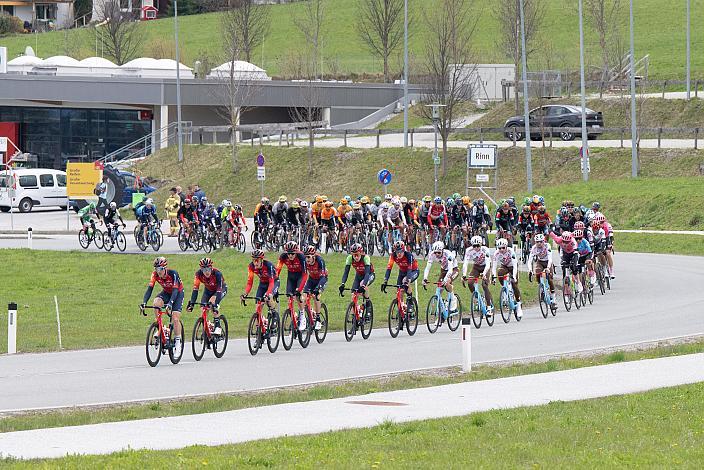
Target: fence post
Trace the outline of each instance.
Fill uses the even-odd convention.
[[[698,96],[699,80],[695,80],[695,93],[694,95],[696,99]]]
[[[662,97],[664,100],[665,96],[665,92],[667,84],[667,80],[664,80],[663,82]]]
[[[552,129],[551,127],[549,134],[549,139],[550,147],[552,150],[553,146],[553,134]]]
[[[480,143],[483,143],[483,128],[480,127],[479,130],[479,137]]]
[[[411,147],[414,147],[414,128],[410,129],[411,143]]]
[[[282,145],[283,135],[283,130],[280,130],[279,143],[279,147],[283,146]]]
[[[624,148],[624,128],[620,128],[620,148]]]
[[[259,146],[261,147],[263,144],[263,132],[261,128],[260,128],[258,132],[259,140]]]
[[[697,150],[698,146],[698,139],[699,127],[695,128],[694,146],[694,149]]]
[[[661,147],[661,140],[662,128],[658,128],[658,137],[657,135],[658,143],[658,149],[662,148]]]
[[[344,129],[344,145],[345,147],[349,146],[346,144],[348,143],[347,140],[347,129]]]
[[[377,130],[376,141],[376,148],[379,148],[380,146],[380,136],[381,130]]]
[[[198,131],[199,139],[199,145],[203,145],[203,128],[201,127],[200,126]]]

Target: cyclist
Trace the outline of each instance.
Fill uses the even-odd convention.
[[[319,318],[319,314],[321,310],[321,302],[320,297],[328,281],[328,274],[324,260],[317,252],[314,246],[310,245],[305,249],[306,269],[306,273],[308,277],[303,289],[303,302],[306,302],[308,296],[312,295],[312,316],[315,320],[314,330],[319,330],[322,326]]]
[[[491,256],[487,247],[483,245],[483,240],[481,236],[475,235],[470,239],[471,247],[466,248],[463,265],[463,284],[467,283],[470,291],[474,291],[474,285],[481,275],[482,279],[482,285],[485,297],[487,308],[487,316],[493,315],[494,308],[491,293],[488,286],[489,282],[488,275],[491,269]],[[470,263],[472,263],[472,269],[468,277],[467,272]]]
[[[344,221],[348,213],[352,211],[352,206],[346,198],[342,198],[339,205],[337,209],[337,217],[341,231],[344,227]]]
[[[117,223],[114,217],[118,217],[123,229],[126,228],[126,225],[122,218],[116,203],[112,201],[105,210],[103,220],[106,226],[109,237],[112,237],[112,230],[117,227]]]
[[[354,243],[351,248],[351,254],[347,257],[339,291],[342,297],[351,266],[355,271],[355,275],[352,286],[352,290],[363,289],[363,294],[365,299],[369,300],[369,287],[373,282],[375,278],[374,268],[370,256],[366,254],[362,245],[358,243]]]
[[[593,257],[593,252],[589,241],[584,236],[583,230],[574,230],[573,235],[577,244],[577,249],[579,256],[578,264],[580,271],[586,267],[590,282],[592,288],[596,283],[596,274],[594,270]]]
[[[573,231],[574,225],[574,219],[571,215],[568,208],[562,205],[556,217],[555,224],[559,231],[558,233],[562,233],[564,231]]]
[[[301,202],[293,201],[288,209],[286,214],[286,218],[292,227],[305,226],[305,220],[303,212],[301,206]]]
[[[493,222],[489,213],[488,207],[485,204],[483,199],[479,199],[474,202],[471,213],[471,220],[473,233],[477,233],[478,229],[483,225],[487,225],[491,231],[493,227]]]
[[[334,230],[335,225],[336,211],[331,201],[326,201],[320,213],[318,218],[315,219],[315,226],[321,225],[325,226],[330,231]]]
[[[556,235],[554,231],[550,230],[549,235],[558,245],[561,249],[561,263],[563,279],[566,277],[566,271],[568,267],[576,277],[576,281],[575,281],[577,293],[580,294],[583,289],[579,276],[577,276],[579,269],[578,263],[579,259],[579,254],[577,244],[571,232],[566,231],[562,232],[561,236]]]
[[[151,277],[144,295],[141,307],[144,309],[152,294],[155,283],[159,283],[163,290],[156,297],[153,302],[153,307],[166,308],[166,311],[171,313],[171,319],[173,326],[173,331],[174,347],[179,351],[181,340],[181,327],[180,318],[184,295],[183,284],[177,271],[168,268],[168,260],[164,257],[157,257],[153,263],[154,270],[151,274]]]
[[[446,210],[441,197],[437,196],[434,199],[427,216],[428,225],[431,227],[437,226],[440,232],[440,236],[439,240],[443,240],[445,238],[446,230],[448,223],[448,218]]]
[[[253,285],[253,281],[255,274],[259,279],[259,283],[256,294],[256,298],[265,300],[270,310],[276,311],[277,304],[275,299],[278,295],[279,281],[276,275],[274,265],[269,261],[265,259],[265,252],[259,249],[254,249],[251,255],[252,261],[248,266],[248,278],[244,293],[240,297],[242,301],[249,295]],[[264,324],[267,325],[268,321],[265,314],[264,319]]]
[[[517,225],[521,240],[522,244],[525,245],[526,241],[526,234],[532,234],[534,230],[533,225],[534,220],[530,211],[530,205],[523,205],[522,210],[518,217],[517,221]]]
[[[284,252],[280,256],[276,268],[276,277],[279,278],[282,269],[285,264],[288,272],[287,278],[286,291],[286,295],[296,295],[296,299],[298,307],[298,328],[300,332],[306,329],[306,320],[302,300],[300,295],[306,283],[308,277],[306,269],[306,258],[300,251],[297,243],[293,241],[289,241],[284,246]]]
[[[253,214],[255,223],[256,231],[262,232],[269,224],[272,219],[272,207],[268,198],[266,197],[262,197],[260,203],[256,206]]]
[[[432,198],[428,195],[423,197],[422,202],[419,206],[417,210],[417,215],[421,226],[427,231],[429,224],[428,219],[431,207]]]
[[[591,222],[596,214],[600,212],[600,203],[595,201],[592,205],[590,210],[587,211],[584,218],[585,218],[585,223],[591,226]]]
[[[272,206],[272,213],[274,224],[278,227],[286,224],[286,214],[288,210],[289,206],[287,202],[287,198],[285,195],[281,195],[276,203]]]
[[[389,229],[389,239],[390,245],[393,241],[391,239],[391,235],[394,229],[398,229],[401,241],[404,237],[405,233],[405,229],[407,225],[400,202],[398,198],[394,198],[387,212],[386,224]]]
[[[379,209],[382,203],[382,200],[380,196],[375,196],[373,200],[373,204],[370,204],[368,209],[371,217],[372,221],[376,220]]]
[[[157,226],[161,224],[159,220],[156,207],[153,202],[152,198],[148,198],[144,200],[144,204],[137,207],[136,212],[137,219],[140,225],[139,229],[143,234],[143,240],[147,241],[147,228],[151,221],[153,220]]]
[[[503,231],[504,238],[510,239],[513,231],[513,226],[515,223],[514,215],[508,202],[503,202],[500,206],[496,213],[495,220],[497,231],[497,237]]]
[[[510,276],[513,290],[516,302],[516,314],[518,319],[522,318],[523,314],[521,304],[521,295],[518,283],[518,265],[516,257],[512,247],[510,247],[507,239],[503,238],[497,240],[496,245],[496,250],[494,254],[492,262],[493,270],[493,276],[492,283],[495,283],[495,278],[499,277]]]
[[[605,253],[607,262],[608,273],[611,279],[615,279],[613,264],[613,229],[610,223],[606,219],[602,213],[598,213],[595,217],[596,222],[600,224],[600,227],[604,230],[606,245],[606,249]]]
[[[551,218],[544,205],[540,205],[537,210],[537,212],[534,216],[534,226],[536,230],[536,233],[542,233],[547,236],[548,235],[551,222]]]
[[[89,204],[79,210],[78,214],[80,218],[81,224],[87,233],[89,226],[91,229],[92,236],[94,236],[96,231],[95,222],[90,215],[97,214],[96,205],[94,202],[90,202]]]
[[[443,241],[438,241],[433,244],[431,252],[427,259],[423,277],[423,286],[428,284],[428,277],[432,264],[437,262],[440,266],[440,273],[438,280],[448,292],[448,309],[450,313],[455,313],[457,307],[457,303],[454,294],[454,289],[453,282],[459,275],[459,270],[457,260],[454,253],[445,249]]]
[[[544,234],[540,233],[537,233],[534,238],[534,244],[531,249],[528,260],[529,272],[538,274],[545,273],[548,280],[551,297],[551,303],[553,310],[555,307],[555,290],[552,272],[553,262],[550,244],[546,242]],[[535,266],[533,263],[535,260]]]
[[[222,224],[219,215],[212,204],[208,204],[202,212],[202,220],[204,227],[210,230],[219,230]]]
[[[543,197],[538,195],[534,195],[531,200],[530,205],[531,213],[535,216],[538,212],[539,207],[542,205],[544,206],[544,199]]]
[[[182,225],[186,231],[189,235],[199,222],[197,211],[193,208],[191,199],[186,198],[183,205],[179,208],[178,215],[179,220]]]
[[[412,287],[409,285],[419,277],[419,269],[417,260],[413,253],[407,250],[403,241],[398,240],[392,245],[392,252],[389,258],[381,290],[386,294],[386,289],[385,284],[387,284],[394,264],[398,264],[399,272],[396,283],[396,285],[402,285],[407,295],[412,295]]]
[[[228,290],[223,275],[218,269],[214,268],[212,259],[206,257],[201,259],[199,262],[200,269],[195,273],[192,294],[187,306],[187,311],[192,312],[195,304],[201,283],[204,287],[203,295],[201,299],[201,303],[208,303],[212,305],[214,321],[214,334],[221,334],[219,306],[226,295]]]

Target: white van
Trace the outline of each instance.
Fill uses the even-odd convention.
[[[66,188],[66,172],[52,169],[31,169],[19,168],[10,170],[0,169],[0,211],[9,212],[11,208],[19,208],[19,212],[30,212],[34,206],[57,206],[65,210],[68,203]]]

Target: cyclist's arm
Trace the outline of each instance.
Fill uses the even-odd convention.
[[[281,272],[284,265],[284,263],[280,256],[276,267],[275,271],[277,279],[279,277]],[[284,254],[280,255],[283,256],[287,256]]]
[[[365,264],[364,278],[363,279],[362,283],[365,287],[368,284],[370,275],[371,275],[371,260],[369,256],[370,255],[365,255],[363,259]]]
[[[195,304],[200,285],[200,281],[196,274],[194,279],[193,288],[189,304]]]
[[[143,303],[146,304],[149,300],[152,294],[154,285],[155,285],[155,276],[153,272],[149,283],[148,284],[146,291],[143,298]]]
[[[278,278],[278,276],[275,276],[274,268],[273,264],[268,264],[270,265],[266,268],[269,270],[269,281],[267,290],[266,294],[270,296],[273,292],[275,288]]]
[[[512,262],[511,260],[512,270],[512,274],[514,282],[517,282],[518,278],[518,263],[516,258],[515,253],[512,256]]]
[[[463,262],[463,267],[462,271],[463,277],[466,277],[469,265],[469,257],[467,256],[467,252],[465,252],[465,256]]]
[[[424,270],[423,277],[424,280],[427,280],[433,261],[433,255],[430,255],[427,260],[426,262],[426,266]]]
[[[349,255],[345,266],[341,282],[341,284],[345,284],[347,280],[351,266],[351,262],[352,258],[351,255]]]
[[[302,268],[302,273],[300,282],[298,288],[298,292],[302,292],[305,285],[308,279],[308,276],[306,260],[304,255],[300,253],[297,255],[300,259]]]
[[[394,262],[394,256],[395,255],[391,254],[388,262],[387,267],[384,278],[384,283],[388,283],[387,282],[390,277]]]
[[[252,270],[251,266],[248,266],[248,277],[245,289],[245,295],[249,294],[252,288],[254,275],[254,271]]]
[[[496,258],[498,254],[498,249],[496,253],[495,251],[494,257],[490,260],[489,261],[491,265],[492,269],[491,268],[492,274],[492,276],[495,277],[497,276],[497,267]]]

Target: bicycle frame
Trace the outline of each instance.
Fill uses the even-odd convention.
[[[547,273],[543,271],[544,272],[537,273],[538,281],[541,288],[545,297],[550,305],[554,304],[552,296],[550,292],[548,280]]]
[[[509,274],[505,274],[507,275],[499,276],[499,280],[501,281],[502,285],[502,290],[506,290],[509,301],[509,308],[512,313],[516,308],[517,304],[515,301],[515,294],[513,290],[512,284],[509,280]]]
[[[212,308],[212,304],[208,303],[196,303],[195,305],[201,306],[201,317],[203,320],[204,325],[204,329],[206,333],[207,340],[210,342],[212,341],[212,334],[208,325],[208,313]]]
[[[157,325],[158,325],[159,332],[161,344],[165,347],[170,339],[166,337],[165,330],[162,317],[165,312],[165,307],[148,306],[144,306],[141,310],[145,316],[144,309],[151,309],[155,311]],[[170,320],[171,318],[171,313],[166,312]],[[169,326],[171,329],[171,325],[169,322]]]
[[[479,284],[482,282],[482,278],[480,277],[475,280],[474,285],[474,293],[478,293],[478,299],[480,308],[483,316],[487,316],[487,310],[485,301],[481,292]]]
[[[438,305],[438,315],[445,319],[449,316],[448,301],[447,299],[443,299],[442,294],[444,289],[444,285],[440,282],[436,282],[436,295],[439,300]],[[449,291],[448,294],[449,297]]]
[[[267,329],[264,320],[262,312],[263,311],[263,307],[266,301],[262,298],[256,297],[246,296],[242,299],[242,303],[246,308],[246,299],[252,299],[256,301],[256,305],[255,312],[257,315],[257,319],[258,325],[262,333],[262,336],[266,334],[268,330]]]

